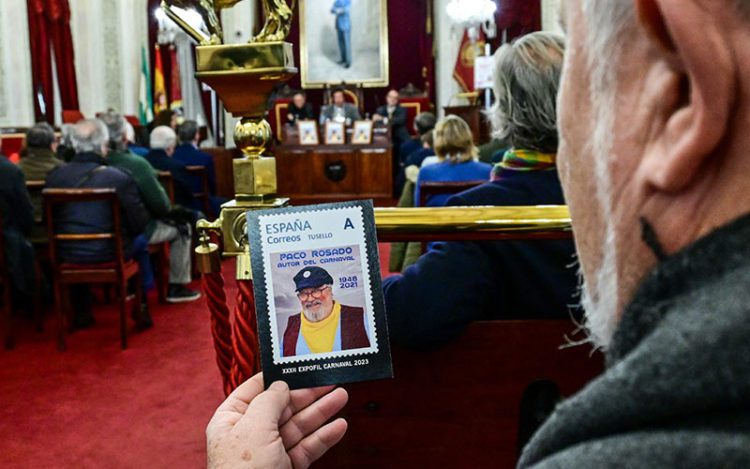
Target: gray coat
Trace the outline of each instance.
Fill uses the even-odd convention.
[[[344,113],[346,118],[353,122],[357,120],[361,120],[361,116],[356,106],[350,103],[344,103]],[[334,113],[334,107],[332,104],[324,106],[321,110],[320,119],[320,124],[322,125],[326,122],[324,121],[333,119]]]
[[[608,370],[578,394],[560,405],[524,450],[518,467],[551,468],[585,468],[750,467],[750,287],[750,215],[717,230],[659,264],[647,277],[624,314],[607,357]]]

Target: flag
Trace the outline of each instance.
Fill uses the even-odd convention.
[[[473,45],[469,38],[468,32],[464,31],[458,55],[454,69],[453,76],[464,92],[469,92],[474,91],[474,60],[476,56],[483,55],[485,41],[483,32],[479,30],[479,37]]]
[[[176,110],[182,108],[181,81],[181,76],[176,47],[172,44],[169,49],[171,75],[170,100],[170,110]]]
[[[164,74],[160,47],[157,43],[155,46],[155,58],[154,77],[153,104],[154,114],[157,115],[161,112],[168,109],[167,95],[166,91]]]
[[[142,48],[142,57],[141,72],[139,88],[139,120],[144,125],[153,120],[153,106],[151,90],[150,75],[149,64],[147,56],[147,51],[145,45]]]

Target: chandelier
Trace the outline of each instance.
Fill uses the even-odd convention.
[[[494,0],[450,0],[446,7],[447,14],[454,24],[455,27],[466,29],[470,40],[474,42],[478,39],[480,27],[488,38],[494,38],[496,34],[495,13],[497,6]]]

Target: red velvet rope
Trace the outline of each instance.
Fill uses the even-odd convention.
[[[232,342],[234,353],[234,359],[232,367],[231,381],[234,388],[251,377],[260,370],[254,293],[253,292],[253,284],[251,280],[237,280],[238,292],[232,334]]]
[[[233,359],[232,331],[230,320],[230,313],[227,303],[224,288],[224,279],[221,272],[202,274],[202,282],[211,316],[211,327],[216,353],[216,360],[222,376],[225,394],[228,395],[234,388],[231,381],[231,371]]]

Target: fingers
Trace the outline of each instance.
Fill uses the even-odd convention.
[[[233,391],[217,409],[207,427],[206,432],[210,436],[217,432],[221,432],[232,428],[241,418],[245,413],[250,402],[264,390],[262,374],[258,373],[250,379],[243,383]]]
[[[238,427],[241,425],[251,424],[271,429],[277,429],[279,425],[279,421],[284,411],[288,406],[290,402],[290,393],[288,385],[282,381],[276,381],[264,392],[261,393],[252,400],[245,413],[238,423]]]
[[[347,429],[347,423],[344,419],[340,418],[324,426],[302,440],[288,452],[294,468],[306,468],[325,454],[325,452],[339,442],[344,435]]]
[[[322,387],[312,388],[295,390],[291,392],[291,403],[280,419],[280,424],[282,425],[286,423],[291,417],[317,400],[322,396],[329,393],[335,386],[324,386]]]
[[[280,428],[280,433],[286,450],[296,445],[308,435],[312,434],[317,430],[327,421],[342,409],[348,400],[348,394],[344,389],[338,388],[319,399],[291,417],[288,422]]]

